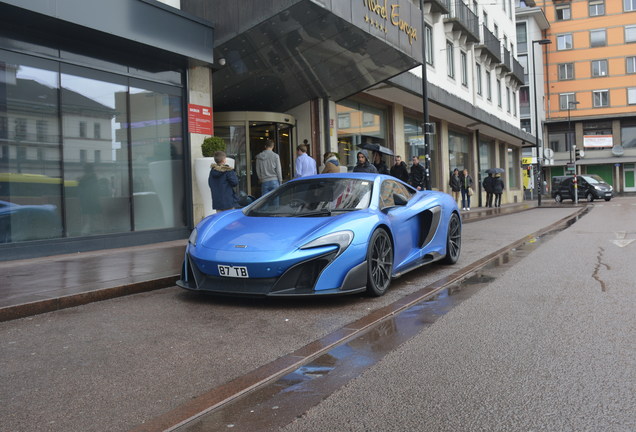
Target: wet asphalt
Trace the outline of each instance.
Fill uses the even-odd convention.
[[[597,204],[590,213],[543,245],[475,295],[447,313],[435,323],[389,354],[381,361],[282,430],[286,432],[335,430],[354,431],[619,431],[636,431],[636,271],[636,199],[619,199]]]
[[[0,419],[7,430],[126,430],[152,422],[153,418],[187,403],[199,395],[219,387],[310,343],[383,306],[393,302],[426,284],[453,272],[452,268],[436,266],[411,273],[398,280],[386,296],[379,299],[347,299],[314,304],[220,301],[200,298],[174,288],[91,304],[0,324],[0,376],[2,380]],[[461,267],[573,212],[571,206],[556,208],[537,209],[465,225]],[[386,430],[387,425],[378,420],[377,428],[351,414],[352,423],[339,419],[331,430]],[[290,428],[297,430],[324,430],[312,422],[313,414],[321,409],[322,404]],[[413,363],[407,371],[427,370],[433,378],[444,365]],[[387,394],[408,393],[413,385],[400,390],[391,383]],[[367,373],[328,399],[325,403],[367,377]],[[392,396],[374,400],[381,407],[392,403]],[[448,339],[449,345],[466,341],[458,334]],[[536,274],[531,268],[527,275],[520,269],[515,269],[521,279]],[[470,360],[473,348],[470,344],[471,349],[459,356]],[[431,328],[447,325],[445,317]],[[416,342],[416,338],[399,349],[404,349]],[[503,336],[506,332],[493,323]],[[325,422],[330,418],[318,413]],[[447,358],[452,365],[457,358]],[[499,375],[489,375],[495,382]]]

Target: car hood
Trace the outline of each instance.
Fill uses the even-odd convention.
[[[238,211],[212,219],[207,223],[200,226],[197,243],[207,249],[236,252],[238,248],[251,252],[274,251],[286,251],[297,248],[314,239],[325,229],[331,232],[338,231],[343,219],[349,215],[343,215],[328,217],[305,217],[301,218],[283,217],[247,217],[242,212]]]

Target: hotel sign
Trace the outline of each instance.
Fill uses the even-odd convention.
[[[388,3],[388,0],[362,0],[366,11],[364,18],[365,22],[387,34],[389,27],[394,27],[407,35],[410,44],[412,45],[413,41],[417,39],[417,28],[409,22],[410,18],[406,19],[401,16],[400,4],[394,3]]]

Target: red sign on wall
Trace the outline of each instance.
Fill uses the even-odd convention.
[[[190,133],[195,133],[213,136],[213,127],[212,108],[210,107],[192,104],[188,104],[188,128]]]

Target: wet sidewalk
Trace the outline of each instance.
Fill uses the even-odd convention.
[[[104,250],[13,261],[0,262],[0,322],[85,304],[96,301],[173,286],[178,278],[187,240],[187,239],[127,248]],[[524,202],[502,206],[498,208],[474,208],[469,211],[461,211],[465,223],[527,210],[536,207],[536,202]],[[554,206],[551,202],[542,206]]]

